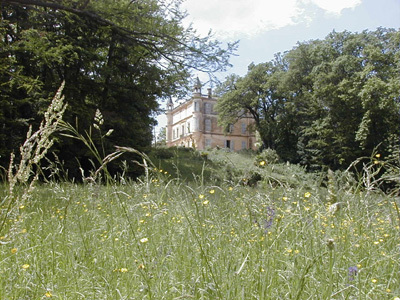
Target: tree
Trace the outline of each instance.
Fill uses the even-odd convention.
[[[218,104],[223,124],[239,117],[241,111],[248,111],[253,115],[257,127],[265,146],[276,150],[281,158],[293,162],[299,162],[313,169],[324,167],[335,169],[345,168],[360,156],[369,156],[379,144],[383,155],[389,154],[399,133],[400,86],[398,76],[400,69],[400,31],[380,28],[373,32],[365,31],[361,33],[332,32],[323,40],[317,40],[300,43],[282,56],[277,56],[273,61],[256,65],[250,65],[248,73],[244,77],[230,76],[221,86],[221,99]]]
[[[166,127],[162,127],[162,129],[161,127],[158,136],[157,134],[156,146],[165,146],[166,144]]]
[[[260,133],[264,147],[275,149],[276,148],[278,125],[279,121],[278,117],[283,105],[283,101],[278,89],[279,81],[279,65],[272,63],[264,63],[257,65],[251,64],[248,69],[248,73],[245,77],[241,78],[235,75],[228,77],[226,81],[218,88],[218,93],[222,93],[225,90],[218,102],[216,108],[220,116],[219,121],[220,125],[226,127],[229,123],[233,123],[245,116],[248,112],[254,117],[256,128]]]
[[[62,80],[66,81],[65,96],[69,105],[66,117],[69,122],[74,123],[78,120],[80,131],[89,130],[96,110],[100,109],[104,117],[104,129],[115,129],[106,147],[110,148],[116,144],[144,150],[151,144],[152,136],[151,128],[156,122],[153,117],[159,110],[158,100],[184,92],[190,81],[191,72],[195,70],[212,74],[229,66],[228,60],[236,47],[236,43],[228,44],[225,49],[210,35],[200,38],[193,29],[183,27],[182,23],[185,13],[180,10],[181,1],[153,0],[121,1],[103,0],[99,1],[89,0],[70,1],[62,0],[5,0],[0,3],[2,10],[0,29],[1,36],[0,65],[1,94],[0,103],[0,134],[3,139],[0,151],[2,166],[7,163],[8,154],[21,144],[29,122],[38,123],[42,112],[49,103],[52,95]],[[55,150],[68,165],[76,156],[82,163],[89,158],[87,151],[74,141],[61,139]],[[70,171],[77,168],[71,162]]]

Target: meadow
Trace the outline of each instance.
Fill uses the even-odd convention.
[[[2,228],[0,234],[0,299],[239,299],[394,299],[400,297],[400,258],[399,197],[394,194],[385,193],[373,185],[372,173],[369,178],[370,186],[350,172],[330,172],[309,173],[299,166],[278,162],[269,152],[265,156],[248,153],[230,153],[223,150],[215,150],[201,153],[185,149],[174,149],[168,154],[157,152],[151,158],[154,165],[147,167],[145,175],[138,180],[117,180],[112,184],[101,184],[91,181],[79,184],[54,180],[34,186],[16,185],[13,192],[14,208],[9,210],[4,204],[9,197],[9,184],[2,185]],[[375,167],[383,164],[383,159],[375,154],[365,166]]]

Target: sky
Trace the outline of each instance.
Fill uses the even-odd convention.
[[[181,7],[189,13],[183,25],[192,25],[199,35],[205,35],[211,30],[214,34],[216,39],[224,43],[240,40],[237,56],[232,57],[230,62],[234,66],[224,73],[216,74],[221,81],[228,75],[234,73],[242,76],[246,75],[248,65],[253,62],[254,64],[271,61],[275,54],[293,49],[297,43],[311,40],[324,39],[331,31],[341,32],[345,30],[352,32],[361,32],[365,30],[374,30],[379,27],[392,28],[400,31],[400,0],[185,0]],[[158,116],[159,125],[156,130],[165,125],[165,116]],[[208,77],[203,74],[198,74],[200,80],[206,81]]]

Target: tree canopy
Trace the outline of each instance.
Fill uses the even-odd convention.
[[[313,168],[324,166],[336,169],[346,167],[358,157],[371,154],[374,148],[380,145],[381,154],[389,154],[391,148],[398,143],[399,134],[400,92],[400,31],[380,28],[375,31],[365,31],[361,33],[339,32],[332,32],[323,40],[316,40],[300,43],[290,51],[277,55],[274,60],[256,65],[251,64],[246,75],[242,77],[231,74],[219,88],[221,96],[217,106],[221,123],[230,122],[240,117],[244,109],[254,116],[256,127],[260,134],[264,147],[274,148],[284,160],[302,163]]]
[[[117,144],[143,150],[151,144],[152,136],[151,126],[156,123],[154,116],[159,110],[158,100],[182,93],[187,86],[193,71],[212,74],[229,66],[229,58],[236,50],[236,43],[222,45],[210,35],[201,38],[192,28],[181,25],[186,13],[180,9],[180,0],[16,0],[1,0],[0,49],[0,162],[3,167],[7,164],[10,152],[15,150],[22,143],[29,124],[38,124],[45,109],[62,81],[67,82],[64,91],[68,107],[66,114],[67,121],[79,124],[79,131],[87,130],[91,124],[96,110],[100,110],[104,117],[103,130],[114,129],[107,147]],[[60,138],[54,150],[70,169],[76,169],[75,156],[82,164],[89,156],[85,149],[74,141]]]

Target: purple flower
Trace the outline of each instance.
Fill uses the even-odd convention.
[[[267,233],[267,229],[271,227],[273,224],[274,219],[275,215],[275,210],[271,207],[267,207],[266,219],[265,217],[264,222],[264,228]]]
[[[348,269],[348,273],[349,281],[353,281],[355,276],[358,274],[358,268],[355,266],[350,267]]]

